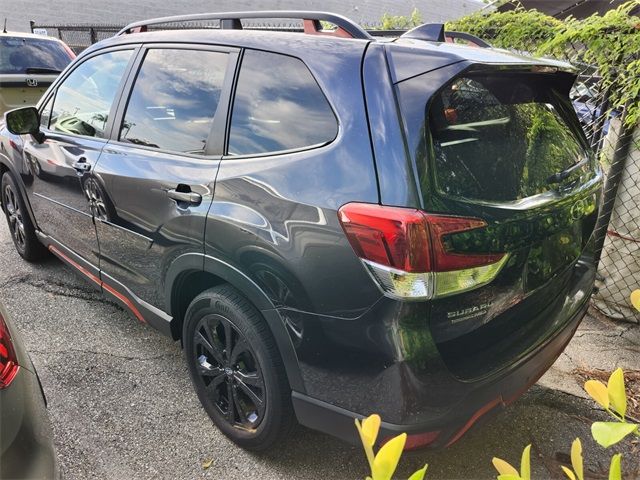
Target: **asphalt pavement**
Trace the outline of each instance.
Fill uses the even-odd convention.
[[[42,381],[54,430],[55,444],[64,479],[323,479],[362,479],[368,471],[362,450],[328,436],[299,427],[285,443],[269,454],[257,455],[243,451],[230,442],[214,427],[201,407],[191,386],[180,346],[137,320],[101,295],[73,271],[54,258],[36,265],[26,263],[15,252],[5,222],[0,220],[0,296],[21,332]],[[517,464],[523,447],[531,442],[534,478],[561,478],[560,464],[567,464],[571,441],[578,435],[583,439],[588,476],[602,479],[613,451],[605,451],[590,440],[589,428],[592,420],[605,418],[592,402],[554,387],[554,374],[563,385],[571,374],[567,358],[560,357],[564,366],[500,414],[475,427],[453,447],[441,452],[422,451],[405,455],[397,478],[405,478],[424,463],[429,463],[428,479],[495,478],[490,458],[498,456]],[[629,479],[639,474],[637,450],[631,444],[622,465]],[[211,460],[211,466],[206,470],[202,464]],[[589,332],[579,331],[580,338]]]

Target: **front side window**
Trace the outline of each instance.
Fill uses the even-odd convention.
[[[55,97],[49,125],[50,129],[58,132],[91,137],[104,137],[108,116],[125,71],[132,54],[133,50],[121,50],[103,54],[90,58],[77,67],[62,83],[58,88]]]
[[[120,130],[120,141],[154,148],[198,155],[204,155],[207,141],[218,106],[229,59],[228,53],[199,50],[167,49],[152,49],[147,52],[135,82]]]
[[[229,155],[251,155],[313,147],[331,142],[337,135],[338,125],[330,105],[309,70],[301,60],[283,55],[251,50],[246,50],[243,59],[234,102],[228,150]]]

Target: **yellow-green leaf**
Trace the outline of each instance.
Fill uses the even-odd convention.
[[[519,476],[518,475],[510,474],[503,474],[497,476],[497,480],[521,480]]]
[[[423,480],[427,470],[428,466],[426,463],[425,466],[411,475],[408,480]]]
[[[374,454],[373,449],[378,433],[381,421],[380,417],[377,415],[372,415],[364,419],[362,423],[357,419],[355,420],[355,424],[360,436],[361,441],[370,467],[373,471]]]
[[[407,436],[406,433],[404,433],[395,437],[386,443],[378,452],[374,459],[372,471],[373,480],[390,480],[397,467],[399,461],[403,451]]]
[[[602,446],[606,448],[619,442],[633,432],[638,430],[638,425],[628,423],[614,422],[594,422],[591,428],[593,438]]]
[[[520,476],[522,480],[530,480],[531,475],[530,462],[530,457],[531,443],[524,448],[521,459],[521,467]]]
[[[606,409],[609,407],[609,397],[607,388],[602,382],[595,380],[590,380],[585,383],[584,387],[588,394],[601,406]]]
[[[583,468],[582,446],[579,438],[576,438],[572,444],[571,453],[571,461],[573,469],[576,475],[579,480],[584,480]]]
[[[214,461],[213,459],[211,459],[204,461],[202,464],[202,468],[205,469],[209,469],[212,465]]]
[[[624,378],[624,374],[621,368],[617,368],[611,375],[608,382],[607,389],[611,407],[624,418],[626,414],[627,403],[625,389]]]
[[[640,289],[639,289],[632,292],[630,297],[633,307],[640,311]]]
[[[622,480],[621,467],[621,462],[622,454],[617,454],[612,457],[610,466],[609,475],[609,480]]]
[[[576,477],[573,471],[572,471],[568,468],[565,466],[561,466],[562,469],[566,476],[571,480],[576,480]]]
[[[499,458],[495,457],[491,460],[494,466],[500,475],[514,475],[517,477],[519,477],[518,471],[512,466],[507,462]]]

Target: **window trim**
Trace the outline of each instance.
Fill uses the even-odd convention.
[[[80,57],[74,62],[61,74],[56,79],[45,94],[41,98],[37,104],[38,113],[40,117],[44,108],[49,100],[53,98],[52,113],[56,102],[57,93],[59,88],[73,72],[87,61],[100,55],[106,54],[117,51],[131,50],[132,54],[123,74],[113,99],[109,113],[109,118],[105,127],[105,132],[103,137],[93,137],[89,136],[56,131],[50,129],[50,119],[46,128],[41,127],[45,136],[52,135],[74,138],[88,139],[105,143],[109,142],[116,111],[115,107],[119,104],[124,87],[139,52],[140,48],[140,44],[127,44],[123,45],[101,49]]]
[[[325,92],[313,73],[312,69],[308,66],[304,60],[296,56],[268,50],[249,48],[243,48],[237,66],[233,84],[233,90],[230,101],[226,128],[225,135],[224,148],[222,156],[222,160],[233,160],[252,159],[266,157],[286,155],[314,150],[329,146],[335,142],[341,136],[342,126],[340,120],[332,103],[327,96]],[[335,137],[327,142],[290,149],[250,154],[234,155],[229,153],[229,148],[233,110],[240,75],[244,58],[244,53],[249,50],[292,58],[298,60],[304,65],[323,96],[332,113],[336,123],[337,128]]]
[[[224,128],[226,123],[221,120],[216,121],[216,118],[225,119],[229,115],[230,107],[231,88],[237,67],[240,49],[226,46],[184,42],[156,42],[141,45],[126,81],[113,118],[114,122],[109,137],[109,143],[115,145],[158,153],[181,156],[196,160],[202,160],[209,163],[213,160],[220,160],[223,152],[215,150],[216,145],[215,138],[225,138]],[[220,99],[214,120],[205,145],[205,154],[201,155],[182,152],[168,149],[152,147],[119,141],[119,127],[122,123],[138,76],[144,61],[147,51],[152,49],[187,50],[195,50],[225,53],[229,55],[226,74],[223,81]]]

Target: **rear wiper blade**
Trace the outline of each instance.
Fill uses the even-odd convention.
[[[561,171],[551,175],[547,179],[547,184],[561,183],[572,175],[575,171],[580,169],[589,163],[589,157],[587,156],[582,160]]]
[[[28,74],[59,74],[63,71],[57,69],[40,67],[29,67],[25,69],[25,73]]]

